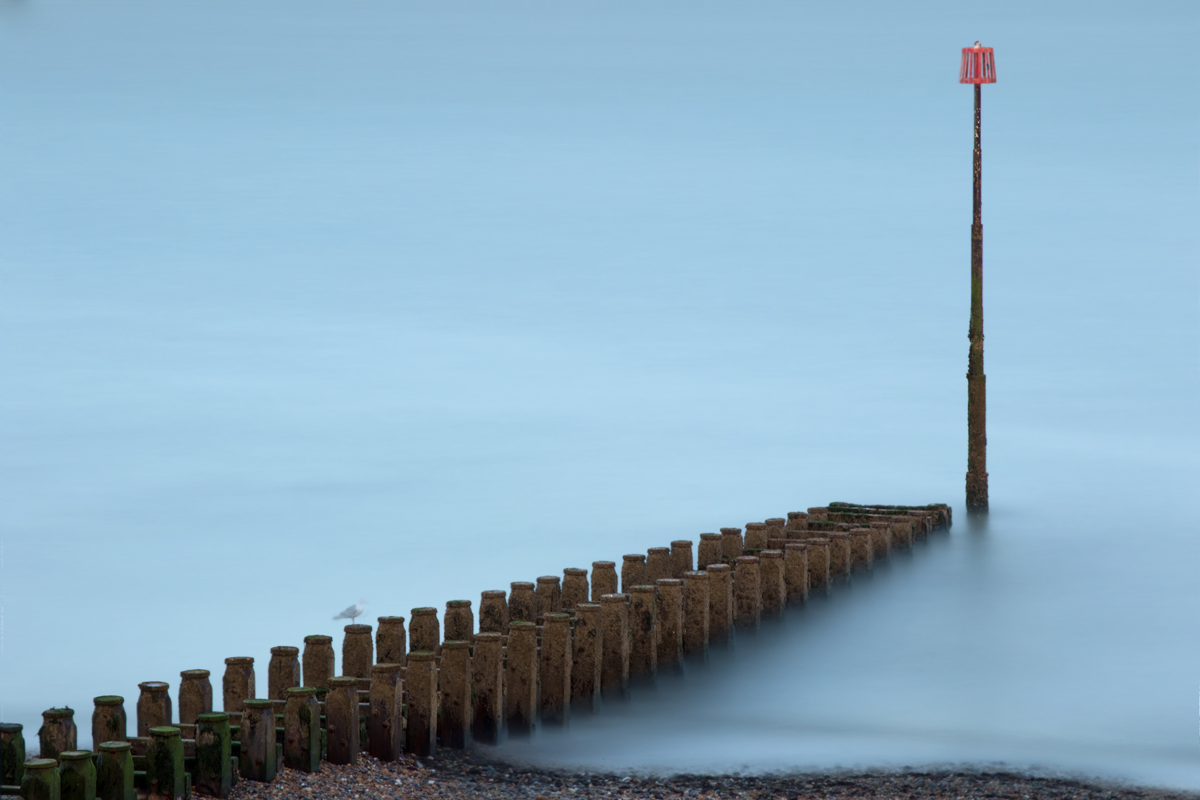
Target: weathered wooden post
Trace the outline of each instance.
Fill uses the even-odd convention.
[[[322,754],[320,714],[320,704],[317,699],[318,687],[295,687],[288,689],[284,712],[284,734],[283,753],[284,767],[310,773],[319,771]]]
[[[761,522],[750,522],[745,525],[744,543],[743,544],[744,550],[763,550],[767,548],[768,540],[768,532],[766,524]]]
[[[373,666],[371,686],[369,692],[368,748],[370,755],[382,761],[394,761],[403,753],[404,731],[402,707],[403,682],[401,676],[402,665],[395,663],[381,663]]]
[[[567,724],[569,717],[571,690],[572,636],[569,615],[562,613],[549,613],[544,617],[539,668],[540,690],[539,713],[543,724],[561,726]]]
[[[573,611],[579,603],[588,602],[589,592],[587,570],[580,568],[565,568],[563,572],[562,593],[562,610],[567,611]]]
[[[508,612],[509,626],[513,622],[520,621],[533,623],[536,618],[536,601],[534,593],[534,584],[530,582],[518,581],[511,583],[508,604]]]
[[[210,677],[210,671],[202,669],[181,670],[181,679],[179,687],[179,723],[184,724],[194,724],[200,714],[212,712],[213,692]]]
[[[714,533],[701,533],[697,554],[696,570],[703,570],[711,564],[721,563],[723,556],[722,534]]]
[[[615,594],[619,592],[619,588],[615,562],[609,561],[594,561],[592,565],[591,586],[591,602],[600,603],[600,598],[605,594]]]
[[[981,183],[982,177],[981,134],[981,84],[996,81],[993,48],[981,46],[978,40],[973,47],[963,48],[959,83],[974,84],[973,210],[971,236],[971,312],[969,329],[968,398],[968,469],[966,477],[966,504],[969,512],[988,512],[988,477],[986,461],[986,378],[984,370],[983,295],[983,235],[981,217]]]
[[[436,754],[437,671],[434,653],[430,650],[410,651],[405,676],[405,685],[408,711],[405,744],[407,751],[418,757],[429,757]]]
[[[436,654],[440,652],[440,627],[437,615],[437,609],[432,607],[419,607],[411,610],[409,633],[409,643],[410,653],[417,651],[428,651]]]
[[[656,585],[657,590],[655,598],[655,618],[658,635],[656,658],[657,669],[667,673],[680,671],[683,646],[683,599],[682,580],[675,578],[660,578]]]
[[[630,587],[629,625],[630,643],[629,670],[631,679],[653,681],[657,666],[657,649],[658,631],[656,623],[655,606],[656,586],[637,585]]]
[[[169,693],[169,687],[167,683],[158,681],[139,682],[140,693],[136,708],[137,718],[137,736],[142,737],[149,736],[150,728],[160,726],[170,725],[172,720],[172,703]]]
[[[642,554],[625,554],[623,560],[621,574],[621,592],[628,595],[634,585],[644,585],[646,578],[646,556]]]
[[[68,750],[59,754],[60,796],[62,800],[95,800],[97,776],[92,751]]]
[[[571,695],[573,708],[578,711],[595,712],[599,706],[603,649],[601,607],[599,603],[580,602],[575,605],[574,627],[572,634]]]
[[[659,579],[672,577],[673,566],[669,547],[651,547],[647,552],[644,581],[645,585],[655,586]]]
[[[202,794],[220,798],[228,798],[233,782],[233,772],[231,767],[232,739],[229,713],[221,712],[208,712],[197,715],[196,721],[194,790]]]
[[[816,537],[805,540],[808,547],[807,556],[809,571],[809,582],[810,594],[815,593],[828,594],[830,589],[830,540],[823,537]]]
[[[676,579],[682,579],[684,573],[693,569],[693,543],[689,540],[673,540],[671,544],[671,558],[672,568],[670,577]]]
[[[797,539],[804,538],[803,532],[807,530],[807,524],[808,516],[806,512],[795,511],[786,513],[787,521],[785,525],[785,531],[790,539]]]
[[[407,649],[405,625],[405,616],[384,616],[378,618],[378,625],[376,631],[376,658],[378,663],[396,663],[402,666],[406,663]]]
[[[734,575],[734,612],[736,625],[753,629],[758,626],[761,615],[761,588],[760,561],[757,556],[742,556],[736,559]]]
[[[239,776],[245,779],[260,782],[270,782],[274,780],[277,771],[276,752],[276,730],[273,700],[266,698],[248,698],[243,701],[243,711],[240,724],[239,741]],[[355,690],[355,715],[357,718],[357,694]]]
[[[368,624],[355,624],[344,625],[344,636],[342,650],[342,676],[369,679],[371,675],[371,668],[374,662],[372,628]]]
[[[60,752],[77,750],[77,729],[73,718],[74,710],[68,707],[49,709],[43,712],[43,724],[38,733],[41,758],[58,759]]]
[[[23,777],[21,783],[21,797],[25,800],[60,800],[61,796],[59,774],[57,768],[58,764],[55,759],[47,758],[35,758],[24,763]]]
[[[226,669],[223,678],[223,711],[228,712],[242,712],[245,700],[256,697],[254,662],[253,657],[243,656],[225,658]]]
[[[872,535],[872,546],[875,557],[882,559],[890,556],[891,542],[892,537],[890,523],[883,521],[871,521],[869,525]]]
[[[184,763],[184,748],[179,727],[171,726],[157,726],[150,729],[146,753],[146,780],[149,800],[184,800],[187,780]]]
[[[508,641],[506,681],[507,691],[507,725],[510,736],[526,737],[532,734],[536,726],[539,678],[536,628],[532,622],[511,621]]]
[[[710,587],[709,574],[705,571],[685,571],[683,579],[683,626],[682,637],[683,653],[689,657],[702,659],[707,656],[710,631]]]
[[[11,786],[21,786],[26,758],[26,749],[23,734],[23,725],[19,723],[0,723],[0,785]]]
[[[786,520],[783,518],[768,518],[764,523],[767,529],[767,537],[769,542],[772,539],[787,539],[786,528]]]
[[[871,570],[873,565],[873,543],[870,528],[854,528],[849,531],[852,553],[852,570]]]
[[[111,695],[95,697],[92,724],[93,752],[99,752],[99,744],[110,741],[122,742],[127,740],[127,716],[123,705],[124,697]]]
[[[96,800],[136,800],[136,792],[134,782],[134,766],[131,743],[125,741],[108,741],[100,744],[95,760],[96,766]],[[212,795],[222,797],[227,795]]]
[[[447,601],[443,630],[443,640],[465,641],[469,643],[473,640],[475,623],[471,600],[459,600]]]
[[[820,537],[828,540],[828,569],[830,580],[846,578],[850,575],[853,563],[851,535],[844,531],[822,531]]]
[[[484,590],[481,595],[481,602],[479,620],[479,633],[494,633],[506,635],[508,630],[509,616],[506,594],[503,590]]]
[[[535,618],[539,620],[551,613],[559,613],[561,609],[561,592],[560,579],[556,576],[539,576],[537,580],[535,594]]]
[[[601,619],[603,632],[601,637],[602,655],[601,690],[605,697],[625,698],[628,690],[630,669],[629,660],[629,613],[624,594],[610,593],[601,596]]]
[[[463,749],[469,746],[471,724],[470,715],[472,707],[472,670],[470,642],[462,640],[447,640],[443,642],[439,673],[440,699],[437,728],[439,746],[455,749]]]
[[[335,656],[332,644],[332,637],[325,635],[309,635],[304,638],[305,646],[303,654],[302,676],[305,686],[328,689],[330,685],[329,681],[335,675]]]
[[[733,631],[734,611],[732,581],[732,570],[729,564],[710,564],[705,570],[709,576],[710,616],[709,621],[709,641],[715,643],[723,643],[728,642]]]
[[[770,616],[777,616],[783,609],[786,602],[787,594],[784,575],[784,555],[782,551],[769,549],[761,552],[760,557],[761,598],[763,614]]]
[[[803,540],[798,541],[789,541],[785,547],[784,556],[784,572],[786,593],[789,602],[802,603],[807,600],[809,588],[808,579],[808,567],[807,552],[808,546]]]
[[[299,657],[299,648],[292,646],[277,646],[271,648],[271,656],[268,668],[268,697],[273,700],[285,701],[287,697],[286,693],[287,689],[300,686],[301,682],[301,667]]]
[[[325,700],[325,711],[327,738],[326,747],[326,758],[331,764],[352,765],[357,763],[360,746],[360,721],[357,678],[350,676],[339,676],[331,679],[331,685]]]
[[[719,529],[722,538],[723,552],[723,560],[730,562],[743,555],[743,547],[742,532],[740,528],[727,527]]]
[[[482,743],[495,745],[499,742],[502,723],[504,694],[502,634],[498,631],[477,633],[472,658],[474,692],[471,718],[473,738]],[[481,607],[481,625],[484,611]]]

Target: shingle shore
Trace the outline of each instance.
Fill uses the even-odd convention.
[[[1061,778],[1033,777],[1010,773],[926,772],[892,772],[778,775],[753,777],[685,775],[657,778],[644,776],[543,770],[488,761],[477,753],[448,752],[431,759],[418,760],[407,754],[395,762],[383,762],[361,755],[357,766],[322,765],[319,774],[282,769],[273,784],[239,781],[230,795],[231,800],[370,800],[385,798],[431,800],[513,800],[563,798],[620,798],[624,800],[683,800],[687,798],[750,798],[766,800],[804,798],[912,798],[946,800],[989,798],[1073,800],[1079,799],[1138,800],[1200,797],[1191,793],[1108,785]]]

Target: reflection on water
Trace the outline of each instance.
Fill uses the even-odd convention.
[[[1196,734],[1197,480],[1196,219],[1194,86],[1165,81],[1195,37],[1196,6],[1118,7],[876,9],[869,19],[843,4],[505,6],[407,3],[163,6],[42,2],[0,5],[0,107],[5,108],[0,236],[0,719],[23,722],[32,743],[42,709],[70,703],[84,732],[93,696],[119,692],[132,710],[139,680],[177,681],[180,669],[222,670],[225,656],[254,655],[262,684],[270,647],[341,629],[333,614],[364,597],[367,620],[480,592],[830,501],[959,503],[964,487],[971,91],[954,83],[958,48],[979,38],[996,45],[1000,82],[985,89],[984,136],[991,515],[979,521],[958,512],[954,529],[652,690],[507,752],[541,761],[615,768],[742,769],[1006,762],[1200,787]],[[848,52],[888,52],[887,78]]]

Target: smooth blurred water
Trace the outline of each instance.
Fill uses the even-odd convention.
[[[140,680],[170,680],[187,667],[221,671],[224,656],[255,655],[263,682],[269,647],[341,630],[330,616],[362,596],[372,618],[464,596],[832,500],[954,503],[955,529],[676,680],[510,753],[549,763],[616,769],[773,769],[1000,763],[1200,788],[1197,485],[1200,300],[1197,90],[1189,77],[1199,14],[1194,4],[964,4],[466,3],[79,4],[5,0],[0,18],[0,719],[23,722],[32,744],[42,708],[70,703],[86,736],[93,695],[123,693],[131,711]],[[996,48],[999,83],[984,88],[984,200],[991,517],[973,528],[963,511],[972,90],[955,82],[959,48],[978,39]]]

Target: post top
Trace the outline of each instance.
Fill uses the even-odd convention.
[[[534,584],[531,582],[519,581],[515,581],[510,583],[511,590],[515,592],[516,590],[521,589],[528,589],[532,590],[534,588]]]
[[[733,527],[724,527],[720,529],[720,533],[724,535],[740,534],[742,529]]]
[[[100,751],[111,752],[121,752],[131,750],[131,743],[118,741],[108,741],[106,742],[100,743],[98,747]]]
[[[443,651],[448,650],[454,651],[455,650],[465,650],[470,647],[470,643],[462,640],[445,640],[442,644]]]
[[[403,624],[405,617],[401,616],[382,616],[377,618],[378,623],[382,626],[384,625]]]
[[[217,723],[229,721],[229,713],[225,712],[205,712],[197,715],[197,723]]]
[[[415,617],[420,616],[437,615],[437,609],[433,607],[419,607],[411,609],[411,616]]]
[[[227,657],[224,661],[227,666],[244,666],[253,665],[254,661],[254,658],[249,656],[237,656],[235,657]]]
[[[358,679],[352,676],[339,676],[329,678],[330,688],[337,688],[356,687]]]
[[[615,562],[611,561],[593,561],[592,564],[593,569],[599,569],[610,568],[615,567]]]
[[[180,672],[181,678],[206,678],[210,677],[210,671],[205,669],[187,669]]]
[[[706,567],[706,571],[709,573],[716,572],[728,572],[731,568],[729,564],[720,563],[722,564],[711,564]]]
[[[767,526],[776,526],[786,524],[786,520],[783,518],[770,518],[764,521]]]
[[[180,728],[173,726],[156,726],[150,728],[149,732],[151,736],[162,738],[166,738],[181,737],[181,732]],[[247,700],[247,704],[251,701]]]
[[[761,558],[774,559],[783,557],[783,551],[778,549],[768,549],[760,551],[759,556]]]
[[[738,556],[735,560],[738,565],[746,564],[744,565],[758,564],[760,560],[758,556],[748,555]]]
[[[273,709],[273,701],[268,698],[249,698],[244,701],[244,708],[251,709]]]
[[[630,587],[630,593],[635,594],[654,594],[657,590],[657,586],[647,585],[638,585]]]
[[[166,682],[156,681],[147,681],[138,684],[139,688],[143,691],[150,693],[155,693],[167,691],[169,686]]]
[[[690,548],[693,544],[691,540],[684,540],[674,540],[670,543],[672,548]]]
[[[473,605],[471,600],[465,600],[460,599],[456,600],[451,600],[446,603],[447,608],[469,608]]]
[[[586,569],[568,567],[563,570],[565,576],[581,577],[586,577],[587,573]]]
[[[647,554],[664,554],[669,553],[669,547],[652,547],[647,550]]]
[[[106,696],[98,696],[94,698],[94,704],[97,706],[113,706],[122,705],[124,702],[124,697],[113,695],[108,695]]]
[[[0,723],[0,732],[11,733],[20,733],[23,729],[23,724],[19,723]]]
[[[26,770],[43,770],[52,769],[57,767],[57,762],[55,759],[39,758],[34,758],[25,762],[25,766]]]
[[[962,48],[959,83],[971,84],[996,83],[996,77],[993,48],[981,46],[980,42],[976,41],[972,47]]]
[[[304,637],[305,644],[332,644],[332,636],[316,634],[314,635],[308,635]]]
[[[643,562],[646,558],[646,554],[629,554],[623,555],[623,560],[633,562]]]
[[[685,571],[683,574],[685,580],[707,580],[708,576],[708,572],[701,570],[694,571]]]
[[[752,529],[757,530],[767,527],[767,524],[764,522],[750,522],[745,525],[745,528],[748,530]]]
[[[58,719],[72,717],[75,711],[69,707],[63,707],[61,708],[52,708],[44,711],[42,715],[44,719]]]
[[[504,599],[507,593],[503,590],[484,590],[481,594],[482,599]]]
[[[569,624],[571,618],[568,614],[556,612],[552,612],[544,615],[544,624],[550,624],[552,623],[558,625],[565,624]]]
[[[348,634],[370,634],[372,630],[371,625],[360,623],[353,623],[344,626],[344,632]]]
[[[315,696],[318,690],[317,687],[309,687],[289,687],[284,691],[288,696],[301,697]]]
[[[721,534],[717,533],[701,533],[699,539],[709,541],[721,538]]]
[[[656,581],[658,587],[677,587],[682,585],[682,579],[666,578],[661,578]]]
[[[539,576],[537,579],[537,583],[541,584],[545,583],[550,584],[555,584],[559,583],[560,579],[558,576]]]
[[[60,760],[71,761],[90,760],[94,755],[91,751],[73,750],[67,751],[60,751],[59,756]]]
[[[295,656],[299,654],[299,648],[292,646],[273,646],[270,651],[272,655],[291,656]]]
[[[625,595],[621,593],[609,593],[601,596],[601,602],[611,604],[620,603],[624,603],[626,599]]]

